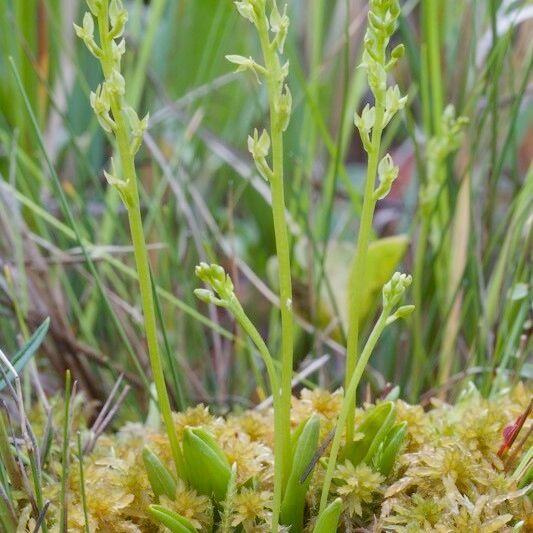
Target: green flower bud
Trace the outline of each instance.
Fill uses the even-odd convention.
[[[415,307],[414,305],[404,305],[399,308],[390,316],[388,318],[386,323],[389,325],[395,321],[401,318],[405,318],[409,316],[414,311]]]
[[[403,56],[405,51],[405,48],[403,44],[399,44],[391,51],[390,58],[386,66],[386,71],[390,71]]]
[[[279,126],[281,131],[285,131],[287,129],[290,118],[292,107],[292,96],[290,91],[287,85],[284,85],[278,101],[278,114]],[[288,62],[286,64],[288,67]]]
[[[231,467],[223,451],[213,437],[206,431],[200,428],[186,428],[183,438],[183,452],[186,474],[189,482],[199,493],[214,497],[218,502],[224,499],[231,476]]]
[[[390,309],[396,305],[407,288],[411,285],[412,279],[410,275],[395,272],[390,281],[385,284],[382,291],[383,301],[383,307]]]
[[[235,300],[234,287],[230,277],[226,274],[224,270],[220,265],[214,264],[208,265],[207,263],[201,262],[195,269],[196,276],[205,283],[213,288],[220,298],[219,302],[215,299],[211,302],[220,305],[227,306]],[[207,293],[200,293],[200,297],[207,297]]]
[[[270,148],[270,138],[267,131],[263,130],[260,136],[257,129],[254,129],[253,136],[248,136],[248,149],[252,156],[256,165],[256,167],[261,176],[267,181],[271,180],[272,171],[266,160],[266,156],[268,156]]]
[[[175,512],[168,509],[160,505],[149,505],[149,511],[152,517],[152,518],[167,528],[172,533],[196,533],[196,530],[189,520]]]
[[[176,483],[171,473],[156,455],[146,446],[143,450],[142,455],[143,461],[151,487],[157,500],[162,494],[173,500],[176,494]]]
[[[338,523],[342,509],[342,498],[337,498],[327,506],[319,516],[312,533],[336,533]]]

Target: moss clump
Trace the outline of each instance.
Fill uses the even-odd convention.
[[[477,532],[508,531],[523,522],[522,531],[528,530],[532,507],[527,487],[519,487],[511,475],[520,454],[509,465],[497,453],[503,438],[501,432],[527,408],[530,391],[521,385],[494,400],[483,399],[474,389],[453,405],[435,401],[427,411],[399,400],[395,402],[397,422],[407,421],[407,438],[390,474],[385,476],[378,472],[373,464],[353,464],[347,459],[338,462],[329,499],[341,498],[344,506],[338,530],[398,531]],[[218,503],[196,491],[182,480],[177,480],[175,498],[156,498],[149,483],[142,459],[142,450],[147,444],[171,470],[172,455],[166,434],[137,424],[128,424],[116,433],[101,436],[93,452],[84,459],[85,486],[89,531],[110,533],[159,531],[160,526],[153,521],[148,511],[149,504],[158,503],[186,518],[198,531],[212,531],[224,524],[225,530],[250,531],[270,531],[273,487],[273,427],[271,410],[235,412],[224,418],[215,416],[203,404],[174,415],[176,430],[181,440],[185,427],[203,427],[214,436],[233,468],[233,486],[224,501]],[[303,390],[298,398],[293,398],[292,425],[294,430],[312,414],[316,414],[323,420],[325,428],[333,428],[342,395],[341,391]],[[86,531],[81,495],[79,470],[73,457],[68,493],[68,531]],[[305,516],[305,531],[311,531],[316,517],[328,449],[312,471]],[[51,463],[52,476],[45,488],[45,496],[52,501],[48,515],[51,531],[57,531],[60,493],[59,467]],[[21,498],[19,531],[30,531],[32,527],[29,503]],[[357,424],[372,404],[356,412],[356,439]],[[522,449],[531,447],[531,435]]]

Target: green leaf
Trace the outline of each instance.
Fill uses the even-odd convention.
[[[379,448],[374,458],[373,462],[377,470],[381,472],[383,475],[388,476],[390,473],[406,437],[407,433],[407,422],[402,422],[402,423],[394,425],[389,432],[384,443]]]
[[[33,334],[24,346],[15,355],[11,363],[14,367],[16,371],[20,374],[26,365],[35,353],[42,343],[49,327],[50,319],[46,318],[44,321]],[[0,391],[4,389],[7,384],[1,374],[0,377]],[[14,379],[14,376],[7,374],[9,383]]]
[[[322,283],[317,313],[319,324],[324,327],[330,324],[332,318],[338,315],[346,331],[348,325],[349,295],[354,293],[349,288],[349,278],[355,255],[355,244],[344,241],[332,241],[328,246],[324,264],[325,278],[329,281]],[[374,240],[369,246],[367,259],[364,290],[359,300],[359,314],[361,323],[367,321],[377,303],[381,302],[381,290],[384,284],[389,280],[396,269],[406,250],[409,242],[405,234]],[[295,259],[304,274],[300,279],[304,279],[307,271],[306,241],[302,238],[295,247]],[[305,317],[306,302],[298,302],[298,291],[295,291],[295,305],[302,307],[302,312]]]
[[[161,461],[148,447],[144,447],[142,455],[144,464],[150,484],[157,500],[160,496],[164,495],[173,500],[176,494],[176,483],[171,473]]]
[[[226,494],[231,475],[231,467],[224,453],[214,438],[205,430],[198,428],[187,428],[184,433],[183,442],[183,452],[187,477],[189,482],[199,493],[214,497],[218,501],[222,501]]]
[[[160,523],[170,530],[173,533],[193,533],[197,531],[191,523],[191,522],[179,514],[160,505],[149,505],[149,511],[153,519]]]
[[[300,532],[303,530],[303,520],[305,504],[305,498],[311,478],[309,474],[302,480],[305,475],[308,467],[313,458],[318,447],[319,439],[320,420],[318,416],[313,415],[307,422],[303,428],[297,442],[294,452],[291,471],[290,475],[288,479],[281,507],[280,520],[283,525],[291,526],[291,531]]]
[[[396,416],[394,402],[384,402],[369,410],[362,422],[355,432],[363,434],[363,439],[350,443],[348,443],[343,454],[345,459],[349,459],[354,466],[362,462],[369,463],[381,444],[385,442],[387,436],[394,422]]]
[[[334,533],[337,531],[337,527],[342,508],[342,502],[341,498],[338,498],[330,503],[319,516],[312,533]]]

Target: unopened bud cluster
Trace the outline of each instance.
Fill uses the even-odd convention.
[[[395,309],[395,308],[399,303],[408,287],[412,284],[412,277],[406,274],[395,272],[390,280],[384,286],[382,290],[383,308],[388,315],[387,324],[390,324],[400,318],[404,318],[413,312],[415,306],[409,305],[401,306]]]
[[[195,269],[195,273],[198,278],[215,291],[218,296],[217,298],[213,291],[208,289],[196,289],[194,292],[195,296],[205,303],[211,303],[223,307],[228,307],[236,301],[233,282],[222,266],[215,264],[210,265],[202,261]]]

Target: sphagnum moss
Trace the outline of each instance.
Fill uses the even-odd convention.
[[[336,466],[329,496],[331,503],[340,498],[342,512],[337,526],[318,532],[349,531],[359,527],[369,531],[412,532],[416,531],[463,532],[466,526],[477,533],[526,531],[532,505],[527,493],[532,487],[524,486],[511,475],[516,465],[506,471],[496,453],[503,439],[502,430],[527,408],[531,391],[520,385],[510,393],[485,401],[475,389],[454,406],[440,402],[427,411],[417,411],[417,423],[408,427],[406,440],[391,472],[385,476],[379,473],[371,463],[354,464],[347,459]],[[171,470],[173,461],[167,436],[154,430],[148,431],[138,423],[126,426],[117,434],[101,436],[92,455],[85,458],[84,473],[89,531],[114,533],[158,531],[158,527],[148,513],[148,508],[156,503],[186,519],[195,531],[216,531],[222,509],[227,515],[232,531],[271,531],[273,476],[272,446],[274,429],[271,423],[272,412],[268,411],[246,411],[226,418],[209,415],[208,426],[226,456],[237,465],[237,474],[247,464],[249,473],[237,480],[231,502],[217,502],[178,479],[175,496],[156,498],[140,456],[145,445],[157,451],[167,469]],[[326,506],[324,520],[317,520],[320,495],[327,464],[320,460],[315,467],[306,497],[307,510],[302,531],[311,533],[315,527],[326,521],[331,505]],[[78,468],[72,467],[69,483],[68,531],[85,533]],[[320,416],[329,394],[333,413],[339,396],[321,390],[322,405],[310,407],[307,399],[310,391],[303,390],[303,399],[293,398],[293,428],[309,420],[309,414]],[[44,496],[52,502],[49,517],[50,532],[58,532],[60,482],[58,469],[53,478],[45,479]],[[205,427],[207,410],[199,417],[197,408],[189,408],[182,414],[191,428]],[[474,419],[482,403],[485,419],[493,421],[482,435]],[[19,530],[25,532],[31,523],[31,507],[20,517]],[[411,407],[398,399],[392,404],[402,419]],[[359,422],[376,408],[368,404],[364,410],[357,410],[355,419]],[[53,458],[60,459],[60,440],[58,436],[52,445]],[[250,417],[260,423],[263,431],[260,436],[250,424]],[[54,409],[59,411],[62,405],[55,403]],[[332,422],[339,422],[335,414]]]

